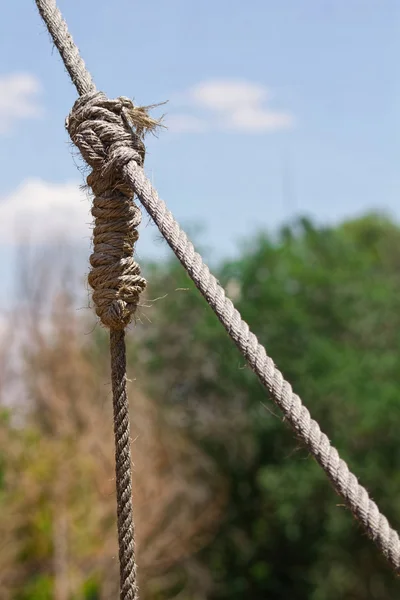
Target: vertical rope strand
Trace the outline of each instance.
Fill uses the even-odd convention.
[[[110,329],[111,372],[113,399],[115,450],[116,487],[117,495],[117,519],[119,546],[120,580],[120,600],[138,600],[138,589],[136,577],[136,570],[132,492],[132,472],[131,467],[129,407],[126,384],[126,358],[125,331]]]
[[[125,195],[114,186],[117,182],[113,179],[112,168],[106,177],[102,172],[103,160],[93,162],[90,157],[85,157],[94,170],[87,180],[95,195],[92,213],[95,218],[94,251],[91,260],[92,271],[88,279],[94,290],[94,299],[97,313],[104,325],[110,327],[110,352],[114,422],[117,519],[120,577],[120,600],[138,600],[137,569],[135,555],[135,533],[133,516],[129,405],[126,382],[126,352],[124,327],[128,324],[136,308],[139,296],[147,283],[140,275],[140,269],[133,259],[134,244],[138,238],[137,229],[141,219],[140,211],[132,202],[133,195],[129,189]],[[96,92],[96,87],[70,34],[66,23],[54,0],[36,0],[37,7],[62,58],[65,66],[80,95]],[[116,149],[114,153],[118,155],[118,146],[122,140],[127,138],[134,141],[133,155],[143,162],[144,156],[144,147],[137,135],[133,135],[126,116],[124,122],[125,130],[114,132],[114,139],[107,139],[107,154],[112,155],[112,147]],[[114,108],[119,115],[127,112],[132,120],[132,107],[121,99]],[[143,128],[148,125],[145,112],[139,112],[140,124]],[[70,122],[70,130],[80,126],[75,122]],[[113,111],[108,111],[109,118],[113,121]]]
[[[129,409],[126,385],[126,355],[124,331],[135,313],[141,294],[146,286],[146,281],[141,275],[140,267],[134,259],[134,247],[138,237],[138,229],[141,219],[141,212],[133,200],[134,193],[122,183],[120,172],[127,159],[143,164],[145,153],[144,145],[137,130],[145,131],[147,126],[152,126],[154,122],[147,118],[145,111],[139,111],[129,100],[121,98],[111,102],[101,92],[89,92],[76,102],[67,121],[67,128],[71,138],[81,151],[82,156],[93,169],[86,181],[94,193],[92,212],[95,222],[93,233],[93,252],[90,258],[91,270],[87,279],[93,290],[93,301],[102,324],[110,329],[110,342],[114,419],[118,536],[120,568],[120,600],[136,600],[138,596],[134,547],[134,527],[132,507],[132,490]]]

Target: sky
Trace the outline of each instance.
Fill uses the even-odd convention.
[[[400,83],[398,65],[400,46],[400,5],[398,0],[217,0],[113,0],[59,0],[59,5],[98,87],[110,97],[129,96],[140,106],[169,101],[154,111],[155,117],[165,113],[165,129],[147,141],[146,172],[174,215],[214,261],[234,254],[261,229],[273,230],[303,214],[320,223],[334,223],[378,209],[400,219],[400,171],[398,167],[400,144]],[[77,158],[63,125],[77,95],[39,17],[33,0],[15,0],[3,3],[0,24],[0,220],[0,310],[12,301],[15,258],[22,241],[49,253],[60,236],[70,244],[71,252],[81,256],[86,270],[91,231],[90,200],[79,188],[84,182]],[[145,214],[137,250],[139,259],[163,259],[167,250]]]

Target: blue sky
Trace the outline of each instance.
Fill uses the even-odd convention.
[[[387,211],[399,219],[400,78],[398,73],[400,4],[395,0],[251,0],[247,3],[235,0],[145,0],[60,0],[59,5],[99,88],[111,96],[131,96],[137,104],[151,104],[168,100],[166,122],[169,129],[148,140],[147,173],[179,221],[190,228],[199,223],[204,229],[197,237],[214,258],[233,254],[241,240],[249,240],[260,227],[272,229],[301,213],[321,222],[334,222],[375,209]],[[76,191],[83,178],[76,168],[63,123],[77,96],[39,18],[33,0],[16,0],[2,4],[0,29],[0,156],[2,176],[0,182],[0,276],[3,281],[0,306],[6,304],[11,290],[13,258],[22,231],[35,244],[49,244],[59,231],[78,251],[87,246],[90,234],[89,201]],[[161,257],[165,250],[144,215],[144,231],[138,248],[139,256]]]

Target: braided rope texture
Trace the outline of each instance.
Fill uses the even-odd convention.
[[[309,412],[284,378],[246,323],[242,318],[192,244],[147,178],[137,158],[133,156],[132,149],[129,145],[119,148],[119,161],[112,166],[119,169],[115,176],[117,180],[125,183],[137,196],[154,221],[169,245],[232,339],[276,404],[281,410],[300,441],[304,444],[323,469],[331,481],[335,490],[343,499],[363,528],[389,562],[396,573],[400,573],[400,540],[398,534],[389,524],[386,518],[340,457],[337,451],[330,443],[328,438],[321,430],[317,422],[312,419]],[[58,10],[54,0],[35,0],[63,59],[71,40],[65,22],[57,33],[58,42],[51,28],[53,13]],[[93,145],[89,127],[85,141],[90,151],[100,154],[105,151],[99,143]],[[82,94],[80,88],[90,76],[86,71],[82,77],[76,69],[74,73],[79,79],[77,89]],[[83,103],[91,101],[92,96],[88,94],[82,98]],[[78,53],[77,65],[82,65],[81,60]]]

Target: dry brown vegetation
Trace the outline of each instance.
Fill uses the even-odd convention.
[[[20,308],[12,328],[19,341],[18,361],[8,371],[5,347],[11,339],[3,334],[0,353],[3,357],[0,388],[2,407],[6,406],[10,390],[18,383],[18,393],[5,411],[0,431],[0,456],[4,479],[0,488],[0,598],[6,600],[17,597],[28,598],[33,585],[48,586],[55,600],[86,598],[84,590],[93,585],[104,600],[118,597],[118,574],[114,482],[114,458],[110,380],[108,369],[107,334],[98,330],[92,331],[86,319],[88,311],[76,311],[73,298],[64,290],[44,294],[42,277],[41,294],[24,276],[24,306]],[[225,498],[225,490],[212,465],[180,432],[173,431],[154,402],[143,393],[143,375],[130,369],[128,375],[135,378],[129,384],[131,407],[135,518],[137,533],[137,554],[142,598],[159,598],[161,591],[175,585],[182,575],[188,587],[194,579],[201,598],[201,589],[207,589],[207,580],[197,568],[193,555],[213,532]]]

